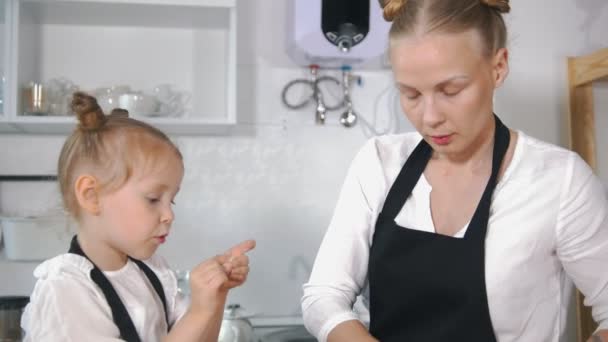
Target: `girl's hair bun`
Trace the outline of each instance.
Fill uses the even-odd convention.
[[[85,131],[93,131],[97,130],[103,126],[107,119],[97,101],[94,97],[82,92],[77,92],[73,94],[71,106],[72,111],[76,114],[79,122],[79,128]]]

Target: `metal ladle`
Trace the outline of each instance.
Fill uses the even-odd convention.
[[[340,123],[344,126],[348,128],[349,128],[355,125],[357,121],[357,115],[352,109],[350,105],[349,108],[341,115],[340,119]]]
[[[351,71],[352,69],[348,66],[342,66],[343,76],[343,80],[344,104],[348,109],[344,112],[343,112],[340,118],[340,123],[345,127],[349,128],[355,125],[357,121],[357,115],[353,109],[352,102],[350,96],[350,85],[352,76]]]

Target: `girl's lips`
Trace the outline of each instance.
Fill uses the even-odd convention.
[[[448,134],[450,135],[443,135],[431,136],[432,141],[436,144],[439,145],[446,145],[450,143],[452,139],[452,134]]]
[[[167,238],[168,234],[164,234],[166,235],[163,235],[155,237],[155,238],[158,242],[162,244],[163,243],[166,241],[166,236]]]

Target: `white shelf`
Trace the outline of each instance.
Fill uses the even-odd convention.
[[[190,94],[191,100],[187,114],[178,118],[141,118],[170,134],[210,134],[220,133],[236,123],[236,0],[6,0],[8,4],[8,28],[4,34],[10,53],[5,57],[9,72],[6,89],[5,116],[0,118],[0,133],[67,134],[74,128],[74,118],[65,116],[22,116],[23,109],[21,95],[24,87],[30,82],[47,82],[52,79],[67,78],[84,91],[91,92],[98,88],[127,85],[134,91],[150,92],[155,85],[170,84],[179,91]]]
[[[7,133],[46,134],[68,134],[74,130],[76,123],[75,117],[45,116],[20,116],[8,122],[0,120],[0,132]],[[220,119],[193,119],[171,118],[143,117],[139,117],[135,116],[134,118],[148,123],[160,129],[164,132],[170,135],[188,135],[211,134],[223,134],[234,124]]]
[[[154,5],[190,6],[207,7],[213,7],[232,8],[236,6],[236,0],[24,0],[27,2],[67,3],[75,2],[80,3],[118,4],[131,4]]]
[[[234,9],[234,2],[219,6],[220,1],[212,2],[213,6],[206,6],[207,1],[187,1],[186,5],[178,4],[171,1],[97,1],[79,0],[59,1],[21,0],[22,19],[24,19],[23,12],[36,24],[49,25],[73,25],[110,27],[114,26],[137,27],[191,28],[218,28],[225,27],[229,21],[229,12]]]

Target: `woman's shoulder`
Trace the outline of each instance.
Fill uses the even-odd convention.
[[[422,138],[418,132],[405,132],[407,133],[393,134],[389,134],[372,137],[365,142],[357,155],[356,159],[362,160],[366,162],[373,160],[378,161],[383,164],[389,164],[393,162],[403,163],[401,162],[406,159],[415,148]]]
[[[538,177],[548,177],[552,175],[560,177],[568,176],[572,177],[584,173],[592,172],[587,163],[575,152],[566,148],[531,136],[521,131],[518,131],[518,144],[514,158],[516,161],[518,173]]]
[[[415,131],[407,132],[395,134],[388,134],[376,136],[368,139],[364,145],[364,148],[373,146],[376,150],[396,150],[400,151],[407,150],[412,151],[420,141],[422,138],[420,134]]]
[[[525,146],[527,153],[535,153],[543,156],[543,160],[548,158],[552,159],[569,158],[569,155],[573,153],[572,151],[566,148],[553,143],[548,142],[532,136],[523,131],[519,130],[518,133],[519,138]]]

